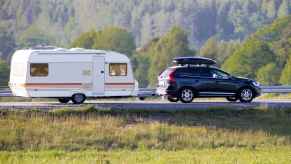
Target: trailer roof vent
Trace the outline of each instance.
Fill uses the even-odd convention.
[[[66,51],[68,49],[62,48],[56,48],[55,51]]]
[[[34,46],[28,49],[37,50],[48,50],[57,49],[58,47],[46,45],[38,45]]]

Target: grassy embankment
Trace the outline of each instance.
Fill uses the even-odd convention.
[[[29,111],[0,111],[0,163],[58,163],[62,162],[79,163],[167,163],[169,162],[176,163],[244,163],[291,163],[291,110],[255,109],[251,110],[235,111],[216,109],[206,111],[162,112],[104,111],[97,111],[90,107],[83,107],[83,109],[74,110],[64,109],[47,112],[33,110]]]

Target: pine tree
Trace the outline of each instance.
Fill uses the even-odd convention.
[[[148,77],[151,86],[155,86],[156,84],[158,74],[169,66],[171,65],[173,58],[180,56],[190,56],[195,54],[195,52],[189,49],[188,44],[188,40],[187,35],[185,31],[178,27],[173,27],[170,31],[158,40],[152,47],[148,55],[150,55],[150,67]]]
[[[290,14],[289,9],[289,0],[282,0],[282,2],[279,8],[278,12],[278,16],[279,18],[284,17]]]
[[[0,59],[0,86],[7,86],[9,75],[9,67],[7,63],[3,60]]]
[[[217,52],[219,44],[219,43],[215,37],[211,37],[211,38],[206,41],[206,42],[200,50],[200,55],[204,56],[205,57],[212,58],[210,59],[214,59],[216,60],[218,56]]]
[[[273,63],[270,63],[260,68],[256,73],[256,79],[261,83],[265,85],[273,85],[278,83],[278,80],[279,76],[277,76],[281,73],[278,71],[280,71],[276,65],[276,64],[272,62]]]
[[[290,56],[281,74],[280,83],[283,84],[290,85],[291,83],[291,56]]]

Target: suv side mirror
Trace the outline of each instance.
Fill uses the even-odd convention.
[[[212,76],[214,78],[218,78],[218,75],[214,73]]]

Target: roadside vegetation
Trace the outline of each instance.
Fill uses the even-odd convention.
[[[291,110],[275,110],[263,108],[259,109],[239,110],[213,109],[206,111],[182,111],[178,112],[140,111],[114,111],[106,110],[100,111],[89,106],[78,109],[59,109],[51,111],[40,111],[36,110],[24,111],[0,111],[0,162],[5,163],[16,163],[21,161],[47,163],[53,161],[68,161],[72,160],[78,163],[94,161],[98,160],[118,163],[127,161],[132,163],[138,162],[160,162],[164,164],[166,160],[186,162],[195,159],[203,163],[209,161],[226,162],[244,161],[255,162],[262,162],[266,160],[270,163],[277,163],[276,159],[283,162],[290,160],[291,132]]]
[[[255,79],[265,85],[291,85],[291,59],[290,55],[291,43],[291,16],[280,18],[278,18],[268,25],[257,29],[256,31],[248,36],[243,40],[221,40],[218,35],[209,36],[203,45],[197,47],[191,43],[189,32],[182,27],[178,26],[174,26],[165,31],[163,34],[153,38],[146,43],[137,48],[134,33],[120,27],[108,26],[98,30],[93,29],[88,32],[82,33],[68,44],[67,47],[80,47],[92,49],[114,50],[126,54],[131,60],[134,68],[135,78],[139,81],[140,87],[155,87],[157,82],[157,76],[166,68],[171,65],[173,58],[181,56],[192,56],[196,55],[208,57],[217,61],[218,65],[231,74]],[[8,62],[0,60],[0,86],[7,84],[9,72]],[[32,39],[34,41],[38,44],[37,40]]]

